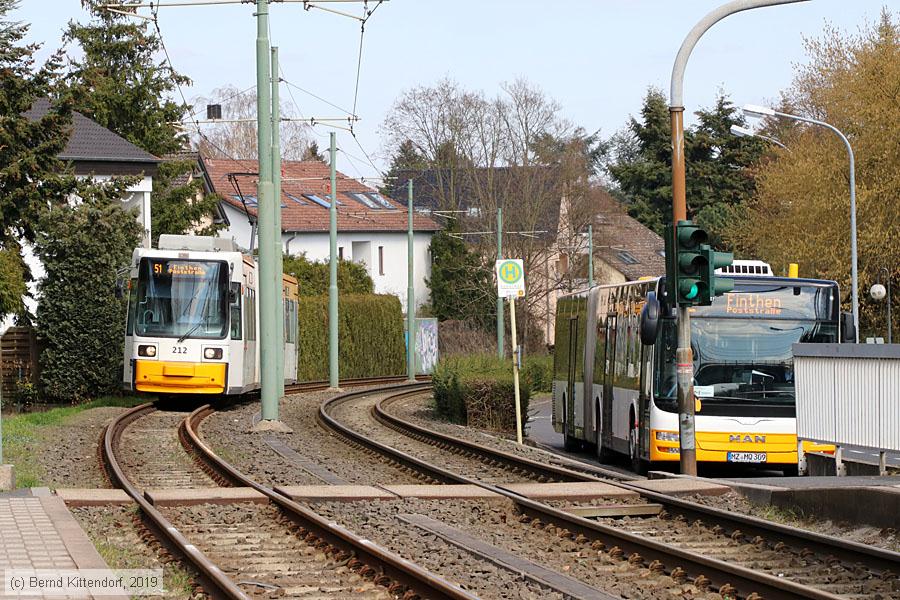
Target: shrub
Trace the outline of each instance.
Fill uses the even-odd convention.
[[[522,379],[528,382],[530,389],[533,393],[548,393],[552,391],[553,371],[553,355],[535,355],[529,356],[524,359],[521,373]]]
[[[303,254],[293,256],[285,256],[283,260],[283,271],[297,278],[300,296],[320,296],[327,295],[330,282],[329,265],[328,261],[311,261]],[[374,284],[364,265],[353,261],[341,260],[338,263],[338,287],[341,293],[350,295],[361,294],[372,294]]]
[[[507,433],[515,433],[514,385],[511,362],[490,355],[448,356],[439,362],[433,375],[435,406],[438,415],[451,421],[478,428]],[[520,402],[523,418],[527,418],[531,390],[528,381],[520,376]]]
[[[406,368],[405,355],[405,344],[402,313],[399,299],[392,295],[365,294],[361,295],[340,295],[339,300],[339,360],[341,378],[353,378],[404,374]],[[328,378],[328,297],[324,296],[300,297],[299,304],[298,345],[298,379],[302,381],[324,380]]]
[[[133,214],[123,211],[115,188],[110,188],[111,199],[85,197],[83,203],[76,206],[57,206],[47,213],[34,246],[47,274],[39,283],[40,299],[37,310],[37,332],[45,347],[40,357],[42,395],[48,400],[76,403],[117,392],[121,385],[126,306],[124,301],[115,297],[116,271],[129,263],[132,252],[139,239],[140,228]]]

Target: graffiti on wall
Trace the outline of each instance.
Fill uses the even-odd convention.
[[[436,318],[416,318],[416,343],[415,350],[416,370],[417,374],[431,374],[433,371],[438,359],[438,322]]]

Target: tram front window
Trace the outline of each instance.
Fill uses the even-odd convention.
[[[806,343],[837,342],[837,326],[833,323],[801,320],[771,319],[695,318],[691,322],[695,395],[706,401],[718,401],[744,403],[763,402],[767,404],[793,404],[795,400],[792,343]],[[657,376],[656,395],[661,406],[674,407],[677,385],[675,350],[677,346],[677,334],[675,322],[668,320],[662,323],[663,327],[657,346]]]
[[[140,262],[135,319],[135,334],[141,336],[219,339],[225,337],[228,321],[227,317],[229,274],[227,263],[219,261],[198,261],[152,258],[143,258]]]

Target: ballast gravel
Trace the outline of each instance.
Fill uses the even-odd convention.
[[[469,500],[442,501],[407,499],[394,501],[363,502],[324,502],[310,505],[316,512],[331,519],[456,582],[483,598],[559,598],[563,595],[548,588],[533,590],[533,583],[522,589],[523,582],[514,576],[512,571],[492,563],[479,566],[483,560],[432,534],[426,533],[400,520],[399,515],[410,513],[427,515],[492,545],[568,576],[613,595],[640,600],[679,600],[690,599],[722,600],[722,596],[710,590],[699,589],[689,582],[678,582],[659,570],[629,562],[628,557],[610,548],[601,549],[584,538],[569,537],[569,533],[552,525],[533,526],[530,519],[524,522],[512,503],[506,500],[481,501]],[[491,577],[483,577],[486,570]]]
[[[255,402],[235,406],[218,411],[206,418],[200,426],[200,434],[221,457],[258,482],[268,485],[322,485],[323,481],[303,468],[277,454],[264,440],[268,436],[278,440],[306,459],[331,472],[348,483],[360,485],[423,483],[423,479],[405,469],[390,465],[376,456],[351,446],[341,438],[320,426],[316,420],[320,403],[336,394],[328,392],[309,392],[286,397],[281,403],[280,412],[281,421],[292,429],[293,433],[275,433],[263,434],[250,432],[253,417],[259,410],[259,404]]]

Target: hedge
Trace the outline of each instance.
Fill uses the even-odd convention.
[[[521,373],[521,377],[528,382],[530,388],[533,393],[548,393],[552,391],[553,371],[553,356],[549,354],[544,355],[530,356],[525,358]]]
[[[493,355],[470,355],[466,356],[453,356],[440,360],[433,374],[435,407],[438,415],[451,421],[473,427],[506,433],[515,433],[514,385],[511,365],[509,359],[500,359]],[[531,390],[528,379],[520,376],[520,404],[523,417],[527,417]]]
[[[339,361],[341,379],[375,376],[399,375],[405,373],[405,344],[401,306],[399,299],[392,295],[339,295]],[[310,296],[299,298],[298,357],[298,381],[316,381],[328,379],[328,296]]]

